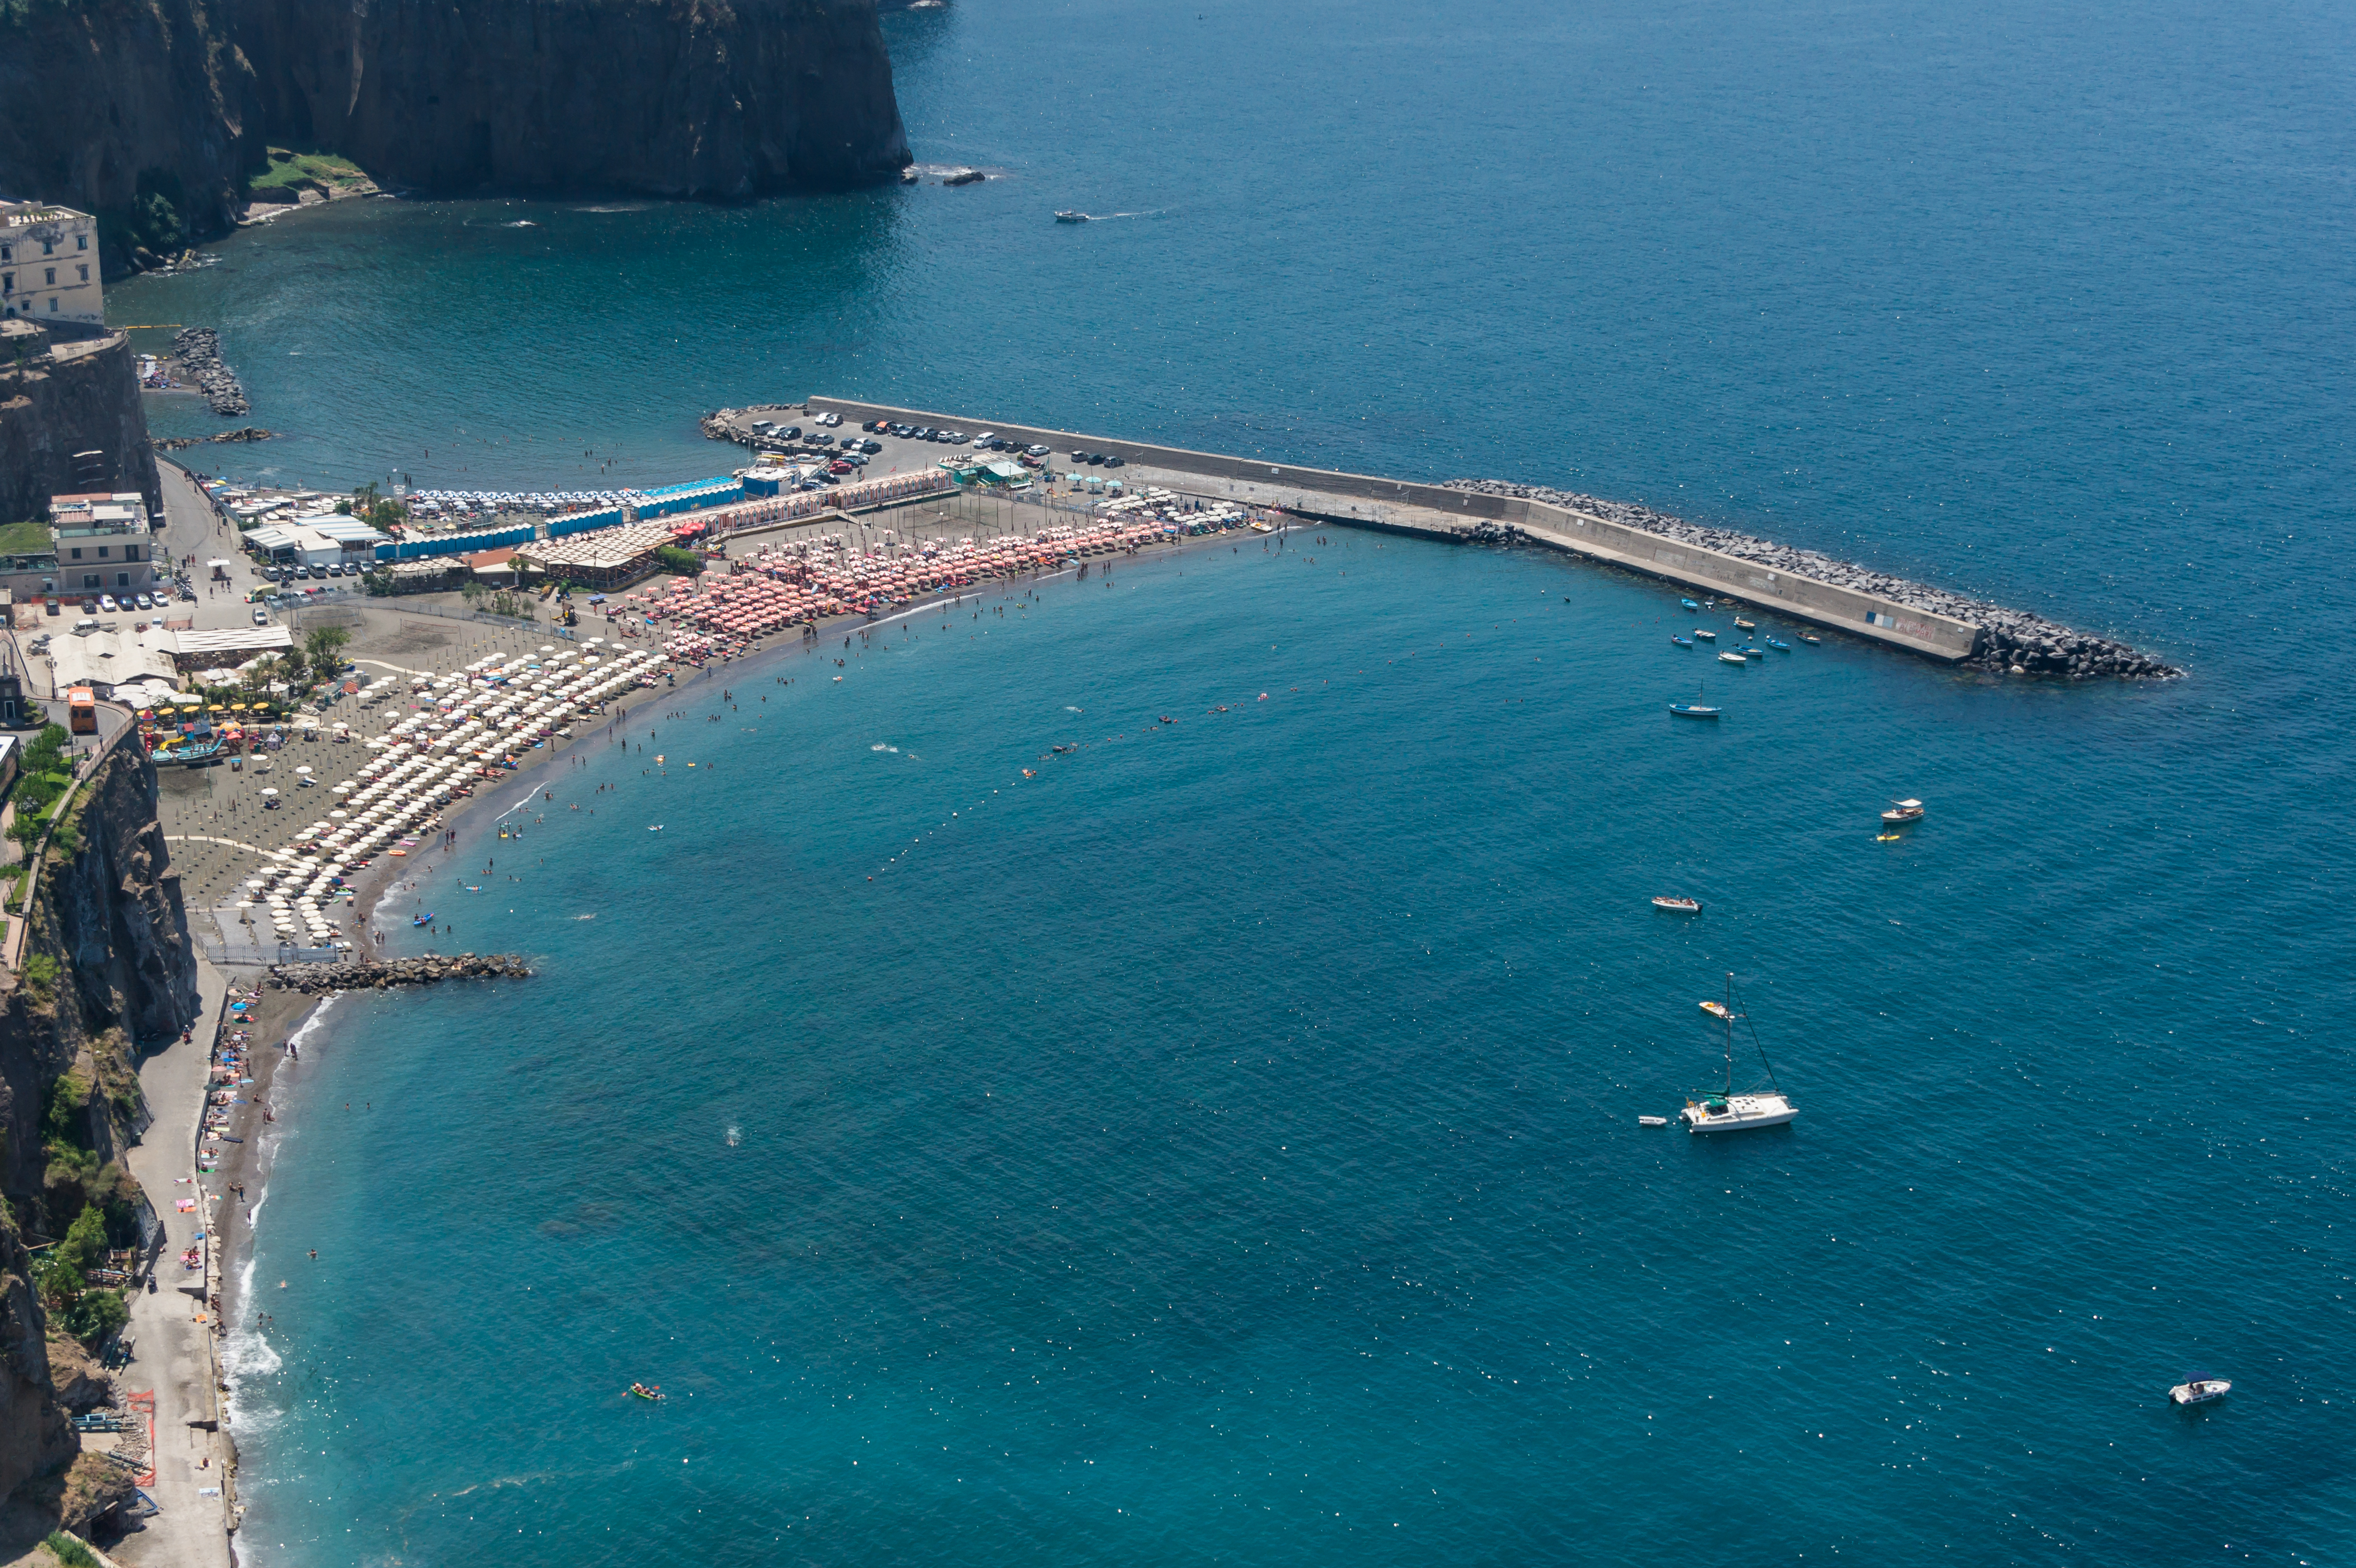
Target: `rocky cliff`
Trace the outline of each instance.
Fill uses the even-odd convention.
[[[117,250],[127,224],[146,221],[142,208],[172,211],[182,229],[200,235],[225,231],[234,220],[233,199],[242,171],[261,152],[247,132],[254,100],[250,71],[231,39],[229,16],[205,0],[10,0],[0,12],[0,194],[61,202],[102,215]],[[161,249],[173,236],[160,230],[152,236]]]
[[[329,147],[358,163],[381,184],[437,191],[611,191],[737,199],[787,188],[851,185],[889,177],[910,160],[873,0],[380,0],[364,7],[310,0],[252,0],[240,31],[273,137]]]
[[[48,496],[94,488],[143,493],[151,510],[161,506],[160,483],[145,417],[133,356],[122,333],[88,340],[50,344],[31,334],[20,339],[31,350],[17,358],[9,338],[0,338],[0,524],[47,515]],[[95,486],[78,480],[73,455],[83,451],[99,451],[104,457]]]
[[[240,193],[273,139],[344,155],[384,184],[423,191],[609,192],[734,199],[785,189],[837,187],[886,178],[910,161],[873,0],[247,0],[235,9],[211,0],[4,0],[0,14],[0,193],[59,200],[100,213],[110,270],[120,271],[134,243],[159,252],[228,228]]]
[[[194,957],[157,816],[155,770],[135,746],[112,755],[70,808],[74,848],[44,867],[20,972],[0,1001],[0,1187],[8,1211],[0,1219],[0,1497],[71,1455],[75,1446],[53,1380],[52,1335],[32,1286],[23,1239],[55,1240],[86,1205],[99,1205],[124,1245],[138,1233],[147,1201],[119,1163],[124,1145],[148,1119],[134,1071],[139,1047],[175,1038],[198,1011]]]

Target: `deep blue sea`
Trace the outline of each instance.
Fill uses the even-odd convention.
[[[2356,614],[2348,577],[2356,25],[2343,7],[1823,5],[1056,4],[963,0],[885,23],[917,156],[1003,178],[724,209],[616,202],[363,203],[236,236],[216,269],[112,290],[117,320],[216,325],[275,442],[223,459],[252,477],[539,486],[697,478],[728,462],[693,426],[703,408],[825,392],[1429,478],[1475,473],[1577,486],[1776,535],[2127,637],[2192,671],[2166,687],[2000,683],[1834,640],[1738,672],[1668,645],[1676,596],[1561,559],[1337,534],[1219,543],[980,601],[698,683],[549,788],[509,841],[480,817],[426,896],[465,948],[533,953],[530,982],[337,1004],[305,1051],[261,1219],[262,1336],[241,1327],[242,1560],[258,1564],[1252,1563],[2342,1562],[2356,1551],[2347,1019],[2356,1001],[2339,632]],[[1732,972],[1799,1122],[1722,1143],[1640,1126],[1724,1071],[1700,1010]],[[2233,1378],[2229,1402],[2188,1414],[2163,1393],[2192,1370]],[[1932,812],[1901,843],[1875,843],[1875,811],[1910,794]],[[1680,726],[1663,709],[1706,681],[1723,723]],[[1697,920],[1655,914],[1661,891],[1705,899]],[[158,401],[161,429],[220,423]]]

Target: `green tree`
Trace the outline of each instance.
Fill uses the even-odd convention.
[[[693,553],[679,547],[667,545],[659,548],[655,553],[655,560],[664,571],[676,575],[701,575],[704,566],[703,559]]]
[[[304,646],[314,668],[323,671],[332,670],[339,663],[341,650],[351,641],[351,634],[344,627],[322,626],[310,629],[305,639]]]

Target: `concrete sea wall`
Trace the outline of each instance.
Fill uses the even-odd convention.
[[[1129,465],[1210,482],[1230,499],[1286,509],[1333,522],[1459,541],[1473,540],[1481,527],[1509,528],[1535,542],[1679,585],[1704,595],[1723,596],[1928,657],[1952,661],[1971,658],[1979,649],[1983,628],[1973,622],[1922,610],[1886,596],[1861,593],[1668,539],[1594,515],[1537,500],[1264,461],[814,395],[806,406],[861,423],[876,419],[971,430],[989,429],[1006,438],[1066,452],[1075,448],[1119,456]]]

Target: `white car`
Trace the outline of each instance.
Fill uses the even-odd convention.
[[[101,607],[102,612],[109,613],[115,613],[119,607],[114,598],[111,596],[101,596]]]
[[[269,617],[263,609],[257,607],[252,612],[252,621],[255,626],[265,626],[269,624]]]

